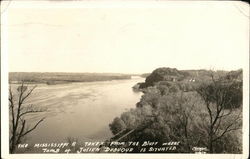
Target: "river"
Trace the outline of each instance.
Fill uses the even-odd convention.
[[[32,104],[36,107],[46,109],[46,112],[30,116],[33,121],[38,121],[41,117],[46,117],[44,121],[32,132],[27,137],[26,143],[40,143],[63,142],[67,141],[67,138],[73,138],[79,141],[103,141],[113,136],[109,128],[109,123],[111,123],[113,119],[125,111],[131,108],[135,108],[135,104],[139,101],[142,94],[141,92],[134,92],[132,88],[136,83],[144,81],[144,78],[135,78],[137,79],[123,80],[119,80],[96,82],[89,82],[65,84],[53,85],[48,85],[42,84],[38,85],[30,97],[27,104]],[[33,123],[30,123],[30,128]]]

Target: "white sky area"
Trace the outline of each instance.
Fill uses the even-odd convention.
[[[143,73],[150,72],[159,67],[170,67],[180,69],[213,69],[232,70],[243,68],[249,51],[249,5],[241,2],[193,2],[187,3],[177,2],[165,3],[160,7],[128,7],[97,7],[87,8],[75,7],[59,8],[47,7],[34,8],[30,7],[26,8],[9,7],[7,11],[8,15],[7,28],[7,41],[9,64],[9,72],[102,72],[125,73]],[[59,4],[55,2],[49,2],[50,6]]]

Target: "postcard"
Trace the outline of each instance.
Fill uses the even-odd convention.
[[[249,4],[245,2],[227,1],[60,1],[49,0],[45,1],[1,1],[1,146],[3,159],[22,158],[132,158],[162,158],[233,158],[246,159],[249,154],[249,14]]]

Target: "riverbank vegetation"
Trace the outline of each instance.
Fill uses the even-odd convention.
[[[191,70],[185,71],[169,68],[158,68],[148,75],[144,83],[137,84],[137,87],[144,93],[135,108],[129,110],[121,114],[121,116],[114,118],[113,122],[109,125],[112,132],[114,134],[113,141],[137,141],[142,142],[147,141],[163,143],[165,142],[176,141],[180,142],[176,150],[171,152],[182,153],[190,153],[194,152],[194,147],[204,148],[209,153],[242,153],[242,90],[242,70],[230,71],[231,72],[223,71]],[[138,152],[141,148],[139,147],[132,152]]]

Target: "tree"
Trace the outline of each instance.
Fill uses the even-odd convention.
[[[208,79],[204,80],[204,83],[198,82],[193,84],[191,89],[185,92],[186,86],[190,86],[190,82],[180,81],[175,82],[171,81],[164,81],[154,82],[153,86],[148,87],[143,89],[143,94],[140,100],[137,104],[135,108],[123,113],[120,117],[115,119],[110,125],[112,132],[119,132],[117,138],[123,141],[137,141],[141,142],[146,141],[157,141],[160,143],[171,141],[179,141],[180,145],[175,152],[184,152],[188,153],[193,152],[193,147],[202,147],[207,152],[209,148],[210,153],[239,153],[242,151],[241,142],[241,131],[235,131],[241,129],[242,121],[241,117],[242,115],[242,80],[240,72],[230,72],[230,78],[224,74],[220,77],[219,73],[211,71]],[[137,149],[133,152],[139,152],[140,149]]]
[[[145,83],[141,83],[140,86],[140,88],[146,88],[150,86],[154,86],[155,84],[156,83],[160,81],[182,81],[185,77],[189,76],[189,74],[188,72],[180,71],[174,68],[169,68],[163,67],[155,70],[149,75],[146,78]]]
[[[192,118],[198,114],[194,112],[194,102],[193,98],[195,93],[171,92],[162,96],[157,89],[152,87],[149,87],[146,92],[141,99],[136,108],[126,112],[122,114],[120,118],[115,118],[113,122],[110,125],[112,132],[121,132],[123,141],[138,141],[143,143],[145,141],[156,141],[162,143],[169,141],[181,141],[182,145],[176,152],[190,152],[192,147],[196,145],[195,143],[196,139],[194,134],[191,130]],[[134,149],[135,152],[139,152],[140,148],[138,146],[138,149]],[[126,133],[131,131],[129,130],[134,130],[127,135]],[[123,131],[124,127],[128,131]],[[114,128],[119,128],[118,131]],[[121,125],[125,124],[125,127]]]
[[[45,118],[43,118],[38,121],[30,128],[28,128],[28,115],[34,113],[44,112],[45,110],[35,108],[34,105],[27,105],[26,102],[28,98],[32,93],[36,86],[35,86],[30,89],[28,89],[28,87],[24,85],[24,82],[22,82],[21,87],[20,85],[17,89],[17,95],[14,95],[12,90],[10,86],[9,90],[9,94],[10,124],[10,153],[14,153],[18,144],[20,144],[24,137],[35,129],[36,129],[39,124],[44,121]]]
[[[111,130],[114,135],[123,130],[127,127],[126,126],[123,121],[124,120],[119,119],[121,118],[116,117],[113,121],[112,124],[109,124]]]
[[[206,128],[208,136],[208,146],[211,154],[215,151],[214,146],[218,141],[224,137],[230,132],[236,130],[241,129],[242,122],[241,117],[242,119],[242,111],[240,107],[242,103],[242,82],[235,80],[226,80],[222,78],[215,79],[212,73],[210,78],[212,79],[210,83],[203,83],[197,90],[197,92],[201,97],[205,104],[207,113],[209,117],[208,122],[208,127]]]

